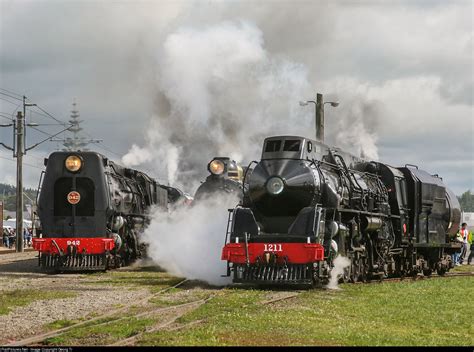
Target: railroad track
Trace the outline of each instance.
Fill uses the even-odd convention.
[[[107,346],[128,346],[132,345],[141,337],[145,334],[155,332],[163,329],[168,328],[180,318],[191,311],[196,309],[203,305],[213,298],[214,296],[207,297],[209,298],[194,301],[170,307],[162,308],[157,309],[151,312],[142,313],[138,315],[135,315],[135,317],[147,315],[151,315],[168,310],[177,310],[177,313],[168,318],[164,321],[147,329],[144,331],[130,337],[115,342]],[[267,305],[281,301],[294,298],[300,295],[303,291],[298,291],[296,292],[285,292],[285,294],[275,298],[261,302],[262,305]],[[204,322],[206,320],[199,320],[171,328],[168,330],[175,331]],[[191,309],[178,310],[183,307],[188,307]]]
[[[5,250],[0,250],[0,255],[15,253],[16,253],[16,250],[14,249],[7,249]],[[36,250],[32,248],[25,248],[23,252],[19,252],[19,254],[27,252],[35,252]]]
[[[358,284],[376,283],[383,282],[395,282],[406,281],[413,280],[411,281],[422,280],[437,279],[444,278],[455,277],[474,276],[474,272],[455,272],[451,273],[447,273],[444,275],[438,275],[436,274],[428,276],[421,275],[413,276],[408,276],[400,278],[401,277],[395,278],[376,279],[372,279],[365,281],[359,281],[354,284]]]
[[[146,304],[149,300],[158,296],[174,288],[176,288],[182,285],[189,280],[185,279],[172,286],[167,287],[162,289],[157,292],[147,296],[138,301],[132,302],[128,304],[123,307],[110,311],[106,313],[84,321],[59,329],[37,335],[24,339],[15,341],[9,344],[4,345],[7,346],[25,346],[38,344],[44,341],[45,339],[55,337],[60,335],[75,328],[78,328],[100,320],[106,318],[111,317],[119,313],[125,312],[130,308],[137,305]],[[98,324],[99,325],[107,323],[124,319],[125,318],[119,318],[110,321]]]
[[[177,310],[177,312],[170,317],[163,321],[158,324],[148,328],[143,331],[125,339],[120,340],[113,343],[107,346],[130,346],[146,333],[150,333],[158,331],[170,326],[174,323],[180,318],[191,311],[198,308],[214,297],[212,296],[207,298],[165,308],[157,309],[151,312],[147,312],[146,315],[150,315],[153,315],[161,312]],[[138,317],[140,315],[135,315],[134,317]],[[144,316],[143,312],[140,316]],[[192,322],[195,324],[197,322]]]

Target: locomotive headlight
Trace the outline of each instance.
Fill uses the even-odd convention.
[[[67,157],[65,161],[65,166],[68,171],[72,172],[76,172],[80,170],[82,166],[82,162],[81,158],[75,155],[70,155],[72,156]]]
[[[277,195],[281,193],[282,192],[284,188],[284,184],[283,180],[279,177],[274,176],[269,179],[268,178],[266,185],[267,192],[273,195]]]
[[[215,175],[220,175],[224,172],[225,166],[223,162],[219,160],[214,160],[209,163],[208,168],[211,173]]]

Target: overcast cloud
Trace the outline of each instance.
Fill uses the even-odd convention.
[[[358,153],[362,151],[391,165],[416,164],[429,172],[439,174],[457,195],[474,186],[473,45],[473,1],[279,1],[241,2],[207,1],[0,1],[0,88],[23,94],[58,118],[68,119],[73,97],[77,100],[84,128],[92,137],[104,139],[101,152],[116,160],[139,153],[135,167],[146,170],[162,180],[170,179],[194,192],[190,179],[203,179],[206,174],[206,164],[215,154],[231,154],[245,162],[258,158],[264,132],[314,136],[313,106],[299,107],[298,100],[313,99],[317,91],[323,93],[326,100],[339,100],[340,106],[334,109],[326,104],[326,141]],[[37,186],[43,158],[58,147],[58,143],[44,143],[25,157],[25,184],[33,187]],[[0,152],[0,182],[15,183],[15,166],[7,150]],[[1,94],[0,115],[14,115],[18,102]],[[0,141],[11,144],[11,129],[0,127]],[[28,145],[46,137],[37,131],[28,130]],[[31,114],[28,118],[40,123],[55,122],[40,115]],[[60,126],[41,126],[42,130],[52,133],[60,130]]]

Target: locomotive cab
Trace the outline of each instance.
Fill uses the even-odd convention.
[[[323,143],[302,137],[294,136],[277,136],[275,137],[270,137],[265,139],[261,157],[262,160],[280,159],[311,160],[322,160],[323,154],[329,147]]]

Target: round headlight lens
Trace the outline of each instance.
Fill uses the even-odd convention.
[[[216,175],[220,175],[224,172],[225,166],[223,162],[219,160],[214,160],[209,163],[209,170],[212,174]]]
[[[72,172],[76,172],[80,170],[82,166],[82,161],[80,157],[74,155],[70,155],[65,161],[65,166],[68,171]]]
[[[282,192],[284,188],[284,184],[283,180],[279,177],[272,177],[267,181],[266,186],[267,192],[273,195],[277,195],[281,193]]]

